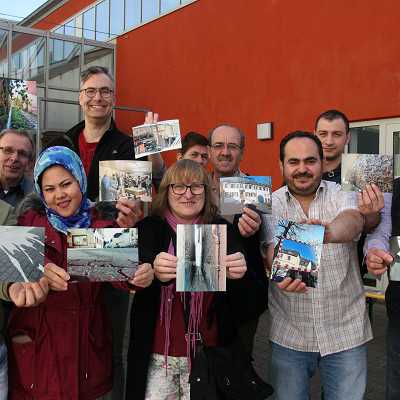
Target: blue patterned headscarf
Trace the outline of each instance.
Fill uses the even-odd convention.
[[[87,181],[84,169],[81,161],[77,154],[66,147],[60,146],[55,146],[48,148],[42,152],[36,162],[34,169],[34,179],[35,189],[43,201],[48,219],[52,226],[57,230],[65,234],[69,228],[85,228],[89,227],[91,222],[89,209],[90,203],[86,195],[87,185]],[[55,165],[61,166],[71,173],[78,183],[80,187],[82,195],[82,201],[79,208],[75,214],[69,217],[63,217],[47,206],[39,182],[41,176],[46,169]]]

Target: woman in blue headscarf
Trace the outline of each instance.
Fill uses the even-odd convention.
[[[57,146],[48,148],[39,156],[34,169],[34,177],[35,189],[39,197],[27,199],[22,207],[22,214],[19,218],[18,225],[46,227],[45,248],[45,273],[51,290],[46,301],[36,308],[13,310],[9,321],[8,334],[10,341],[9,370],[9,400],[20,400],[31,398],[46,400],[63,400],[69,399],[92,400],[97,399],[109,392],[112,387],[112,350],[110,325],[102,304],[101,283],[81,282],[68,283],[69,276],[66,270],[66,254],[67,242],[66,233],[69,228],[101,228],[115,226],[115,222],[100,212],[96,207],[92,207],[86,196],[86,176],[80,159],[74,152],[64,147]],[[153,279],[153,273],[149,264],[143,264],[129,282],[139,287],[147,287]]]

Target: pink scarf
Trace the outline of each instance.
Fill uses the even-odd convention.
[[[187,356],[189,364],[189,370],[191,366],[191,353],[195,354],[196,342],[200,336],[199,331],[199,327],[202,317],[203,297],[203,293],[199,292],[200,293],[191,293],[189,318],[187,330],[185,337],[187,345]],[[164,353],[166,369],[168,364],[167,362],[170,343],[170,329],[172,312],[174,295],[176,292],[176,281],[172,283],[161,287],[160,321],[165,328],[165,338]],[[176,234],[177,224],[180,222],[168,209],[165,214],[166,221]],[[168,250],[169,254],[175,255],[175,250],[171,239]],[[201,223],[201,217],[199,216],[193,220],[191,224],[196,224]],[[186,308],[185,293],[181,293],[181,300]]]

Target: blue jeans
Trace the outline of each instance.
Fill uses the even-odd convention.
[[[400,399],[400,324],[394,324],[389,320],[387,331],[387,336],[386,353],[387,357],[386,380],[386,400],[396,400]]]
[[[0,337],[1,342],[0,347],[0,400],[7,400],[8,394],[8,374],[7,353],[7,349],[5,344]]]
[[[272,382],[275,392],[274,400],[309,400],[310,396],[310,380],[319,366],[322,387],[324,392],[324,400],[362,400],[365,394],[367,378],[367,348],[366,344],[357,347],[352,349],[321,357],[320,353],[314,352],[304,352],[292,350],[279,345],[275,343],[271,343],[272,350],[271,367],[271,374]]]

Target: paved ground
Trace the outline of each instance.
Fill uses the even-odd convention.
[[[368,378],[367,393],[365,400],[384,400],[384,382],[385,360],[385,336],[386,314],[385,306],[382,304],[374,304],[373,319],[374,340],[369,343],[368,348],[369,353],[368,358]],[[270,355],[269,346],[267,338],[268,324],[266,314],[261,318],[256,337],[254,351],[255,367],[261,377],[268,381],[268,368]],[[319,390],[319,377],[315,376],[312,381],[311,400],[320,400]]]

